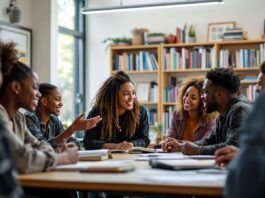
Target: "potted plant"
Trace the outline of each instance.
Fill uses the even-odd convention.
[[[154,127],[154,129],[156,132],[156,144],[162,143],[160,142],[163,140],[162,135],[162,124],[160,123],[156,123]]]
[[[196,26],[194,25],[190,25],[188,32],[189,39],[189,43],[197,42],[196,41]]]
[[[105,45],[106,43],[106,49],[110,48],[109,47],[109,46],[114,45],[131,45],[132,43],[132,39],[127,37],[119,37],[113,38],[109,37],[102,41]]]

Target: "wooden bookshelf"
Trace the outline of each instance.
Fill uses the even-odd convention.
[[[221,64],[226,63],[228,67],[233,67],[234,72],[240,76],[240,79],[244,79],[245,76],[257,76],[259,72],[259,66],[263,59],[265,61],[265,40],[242,40],[240,41],[208,42],[171,44],[132,46],[112,46],[110,52],[110,66],[112,75],[116,70],[121,69],[127,72],[131,76],[135,83],[138,81],[148,81],[155,80],[158,84],[158,97],[157,102],[148,101],[141,103],[148,108],[155,108],[157,111],[157,121],[163,123],[164,116],[163,115],[168,109],[172,112],[175,107],[176,102],[174,98],[170,100],[165,100],[165,88],[169,87],[169,79],[175,76],[177,85],[181,86],[180,82],[189,76],[196,76],[201,75],[205,76],[206,72],[215,67],[219,67],[221,62]],[[133,62],[130,58],[136,56],[134,55],[145,56],[152,59],[156,57],[156,67],[154,67],[154,60],[151,60],[152,65],[149,60],[144,63],[145,65],[149,62],[149,66],[144,67],[142,65],[136,69],[133,65],[128,65],[128,61]],[[242,88],[246,90],[254,90],[256,80],[242,80]],[[113,67],[117,63],[117,59],[115,63],[114,57],[119,57],[119,63],[122,64],[118,67]],[[172,66],[168,61],[172,62],[176,65]],[[254,92],[246,95],[252,95],[253,99]],[[180,58],[185,57],[185,62]],[[173,95],[174,95],[177,90],[173,90]],[[171,119],[170,116],[168,121],[169,123]],[[185,56],[181,54],[185,52]],[[231,56],[234,60],[230,60]],[[248,66],[250,62],[251,67]],[[173,55],[177,57],[172,57]]]

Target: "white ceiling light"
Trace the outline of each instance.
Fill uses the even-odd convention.
[[[93,8],[89,7],[89,0],[86,0],[85,7],[81,9],[81,13],[84,14],[98,14],[102,13],[119,12],[127,11],[144,10],[149,9],[166,8],[173,7],[201,5],[204,4],[202,5],[216,4],[223,3],[223,0],[184,0],[178,1],[164,2],[145,4],[123,5],[123,0],[120,1],[120,6],[104,7],[99,7]]]

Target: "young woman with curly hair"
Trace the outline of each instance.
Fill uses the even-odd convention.
[[[167,142],[172,138],[180,140],[192,141],[196,141],[204,138],[210,135],[213,130],[215,126],[216,121],[217,113],[208,114],[204,113],[203,103],[201,99],[201,96],[204,79],[203,77],[191,77],[186,79],[182,87],[178,96],[176,108],[171,123],[171,125],[168,131],[168,137],[165,141],[163,145],[164,150],[167,148],[164,148]]]
[[[124,71],[119,71],[106,80],[98,91],[92,103],[92,109],[87,117],[90,118],[99,115],[102,117],[102,121],[95,127],[86,131],[84,138],[84,147],[87,149],[99,149],[103,148],[110,149],[115,149],[130,150],[134,146],[147,147],[150,141],[148,131],[149,131],[148,116],[145,108],[138,103],[136,96],[136,90],[129,76]]]

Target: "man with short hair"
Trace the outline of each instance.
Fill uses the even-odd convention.
[[[217,122],[216,127],[209,137],[193,143],[189,142],[181,142],[177,140],[171,139],[166,140],[166,147],[165,152],[175,152],[180,151],[184,154],[189,155],[195,155],[199,154],[206,155],[213,155],[216,150],[223,147],[230,145],[238,147],[239,135],[239,130],[246,116],[250,110],[250,105],[246,101],[241,98],[237,97],[238,90],[240,85],[239,77],[234,74],[232,70],[225,68],[217,68],[207,72],[203,87],[202,99],[204,103],[205,111],[209,113],[216,111],[219,113],[219,117],[217,118]]]

